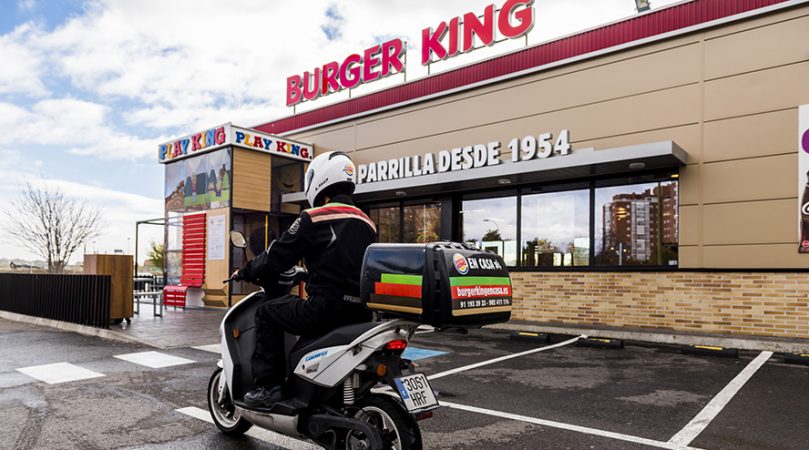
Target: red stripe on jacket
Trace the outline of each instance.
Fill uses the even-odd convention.
[[[372,228],[375,234],[377,231],[376,225],[367,215],[357,208],[349,206],[327,206],[312,210],[306,211],[313,223],[327,221],[331,220],[348,219],[352,218],[362,220]]]

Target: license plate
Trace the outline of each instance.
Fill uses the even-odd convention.
[[[422,373],[395,379],[395,383],[400,395],[404,402],[409,412],[421,411],[438,406],[438,402],[426,377]]]

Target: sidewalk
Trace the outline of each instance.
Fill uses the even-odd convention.
[[[567,335],[584,335],[588,336],[667,345],[704,345],[731,348],[742,350],[766,351],[801,354],[809,352],[809,339],[765,337],[750,335],[733,335],[679,331],[660,329],[638,329],[627,327],[612,327],[596,325],[582,325],[532,322],[516,320],[512,320],[506,323],[488,325],[484,328],[504,330]]]
[[[163,317],[154,317],[151,303],[140,303],[140,314],[134,316],[130,324],[111,325],[110,329],[112,333],[128,340],[133,340],[148,345],[159,348],[198,346],[213,344],[220,342],[219,327],[227,309],[208,309],[192,308],[180,309],[168,308],[164,310]]]

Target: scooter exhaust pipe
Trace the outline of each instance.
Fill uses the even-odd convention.
[[[306,438],[298,432],[299,415],[288,416],[277,414],[271,414],[235,407],[241,416],[254,425],[296,438]]]

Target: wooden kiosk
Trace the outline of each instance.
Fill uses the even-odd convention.
[[[127,255],[84,254],[83,273],[95,275],[109,275],[111,279],[110,312],[109,320],[117,324],[124,320],[130,321],[133,316],[134,281],[132,275],[134,267],[133,256]]]
[[[256,288],[244,283],[234,283],[230,288],[223,283],[235,269],[265,250],[272,238],[291,224],[300,211],[298,206],[281,204],[282,194],[303,191],[303,174],[314,153],[311,145],[293,141],[253,130],[226,124],[159,145],[159,160],[165,167],[165,213],[166,285],[164,296],[166,306],[200,306],[229,307]],[[232,248],[228,239],[231,230],[241,231],[248,238],[248,248],[244,251]]]

